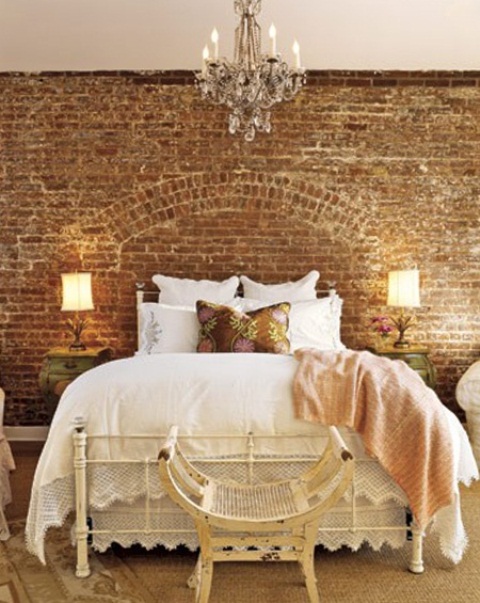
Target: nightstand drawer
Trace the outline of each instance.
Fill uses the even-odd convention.
[[[425,368],[416,368],[412,365],[408,365],[420,376],[425,382],[425,383],[429,384],[430,375],[429,371]]]
[[[112,353],[110,349],[105,347],[94,347],[78,351],[71,351],[67,348],[54,348],[46,353],[42,365],[39,376],[39,385],[45,400],[46,406],[49,413],[52,417],[58,402],[63,392],[70,383],[76,378],[85,372],[112,359]]]
[[[94,366],[90,357],[75,358],[67,357],[50,357],[48,360],[50,367],[50,374],[69,375],[73,375],[77,376],[88,370]]]
[[[435,390],[436,382],[436,370],[429,358],[428,349],[417,346],[410,346],[412,347],[401,349],[397,349],[393,347],[378,350],[375,348],[368,348],[372,353],[395,360],[402,360],[420,376],[429,387]]]

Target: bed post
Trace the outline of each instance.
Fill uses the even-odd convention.
[[[141,282],[136,282],[136,301],[137,323],[137,350],[141,349],[140,348],[141,342],[141,333],[142,329],[141,320],[141,306],[144,301],[144,295],[145,297],[144,291],[145,283]]]
[[[412,535],[412,553],[410,562],[409,567],[409,571],[415,574],[420,574],[424,572],[423,555],[423,533],[421,529],[413,522],[410,528]]]
[[[327,282],[328,288],[328,294],[330,298],[334,298],[337,297],[336,286],[336,281],[329,281]]]
[[[86,453],[87,435],[85,431],[85,421],[81,416],[74,419],[74,431],[73,435],[74,447],[75,492],[76,512],[76,525],[75,529],[77,556],[76,576],[81,578],[90,576],[90,570],[88,558],[88,549],[87,500],[86,477],[87,458]]]

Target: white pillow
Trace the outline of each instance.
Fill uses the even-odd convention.
[[[154,275],[152,279],[154,283],[160,290],[159,302],[164,304],[194,307],[197,300],[201,299],[219,304],[223,304],[232,299],[235,295],[239,285],[239,277],[233,276],[221,282],[206,280],[200,280],[184,279],[159,275]]]
[[[302,278],[296,281],[276,284],[267,284],[258,283],[243,275],[240,278],[243,288],[244,297],[262,301],[270,304],[274,303],[303,301],[316,299],[316,284],[320,276],[319,271],[313,270]]]
[[[303,347],[308,347],[323,350],[341,350],[346,348],[340,338],[341,315],[343,300],[337,295],[307,301],[291,303],[289,318],[289,328],[286,334],[290,341],[290,352]],[[255,310],[265,305],[262,301],[244,298],[242,300],[240,309],[245,312]]]
[[[143,354],[195,352],[198,342],[199,325],[195,309],[189,307],[173,306],[156,303],[142,303],[140,310],[140,323],[141,327],[139,349],[137,354]]]
[[[291,352],[303,347],[308,347],[323,350],[338,350],[346,349],[340,338],[341,313],[343,302],[338,296],[332,296],[310,301],[293,303],[290,310],[289,319],[290,328],[287,334],[290,340],[290,348]]]

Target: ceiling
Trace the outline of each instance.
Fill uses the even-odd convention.
[[[220,31],[220,54],[231,58],[236,20],[232,0],[0,0],[0,71],[85,70],[143,70],[200,69],[202,47],[208,41],[213,25]],[[273,21],[278,31],[277,48],[289,63],[292,59],[291,46],[295,37],[301,45],[302,64],[308,69],[415,69],[480,70],[480,0],[263,0],[259,21],[262,27],[264,49],[268,48],[268,28]]]

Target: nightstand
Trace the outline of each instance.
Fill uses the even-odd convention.
[[[45,400],[47,409],[50,415],[53,416],[58,402],[67,385],[80,375],[93,367],[100,365],[112,359],[112,351],[107,347],[92,347],[79,351],[72,351],[68,348],[62,347],[57,347],[50,350],[45,354],[39,376],[39,385]]]
[[[399,359],[403,361],[420,375],[427,385],[433,389],[436,387],[436,370],[429,358],[429,352],[428,348],[413,345],[407,348],[396,348],[392,346],[388,347],[380,348],[371,347],[367,349],[377,355],[387,357],[393,359]]]

